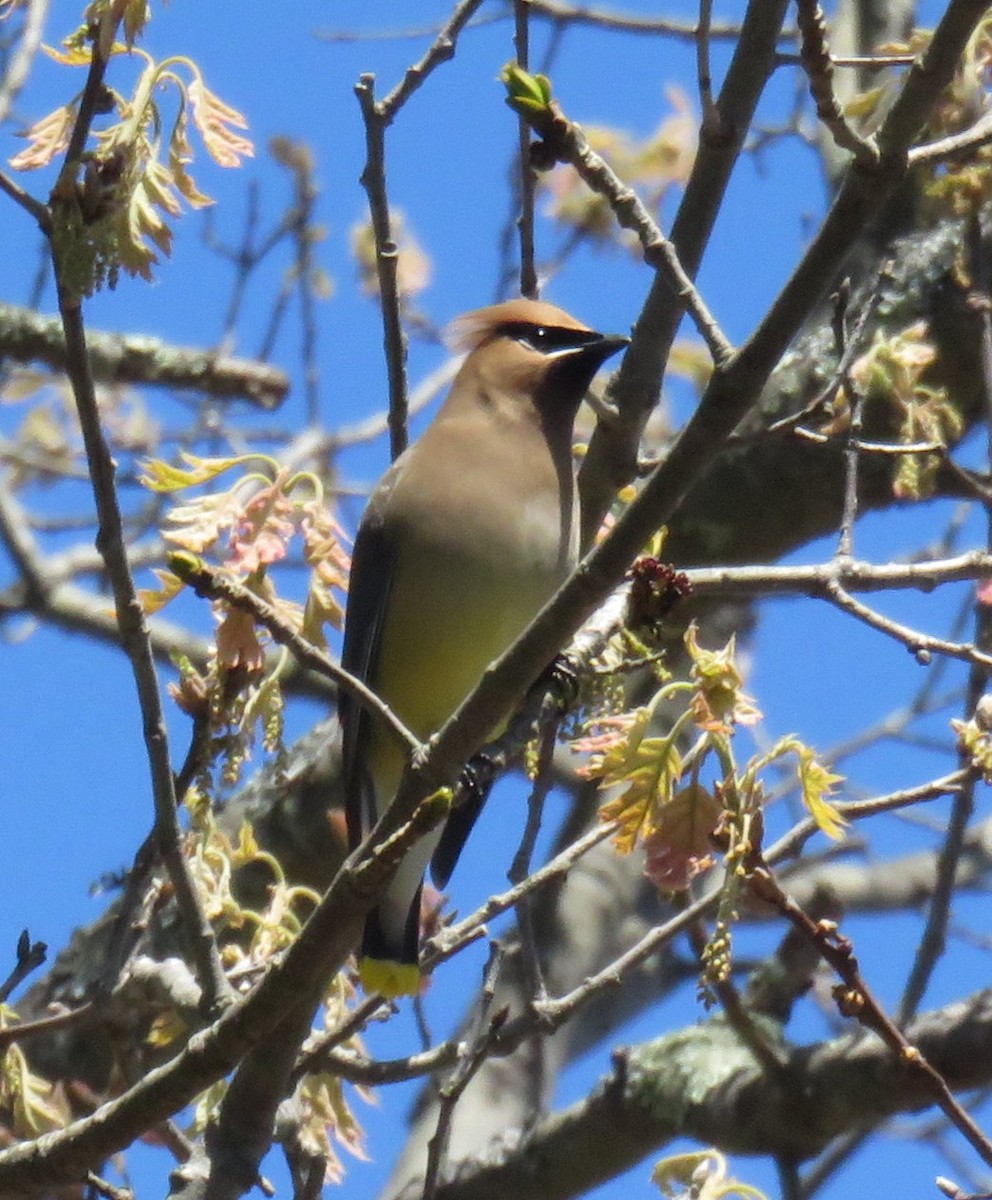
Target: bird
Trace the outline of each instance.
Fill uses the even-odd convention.
[[[630,339],[596,332],[550,302],[515,298],[468,313],[449,325],[448,344],[466,356],[438,413],[420,437],[397,458],[371,493],[354,541],[341,665],[373,690],[419,740],[433,735],[474,688],[488,665],[512,644],[579,562],[579,510],[572,440],[575,417],[595,372]],[[459,821],[457,808],[448,818],[447,838],[437,828],[413,846],[365,923],[358,974],[366,992],[393,997],[418,994],[421,892],[428,863],[437,884],[443,888],[475,816]],[[354,850],[395,796],[406,763],[404,749],[379,720],[343,692],[339,703],[347,829]]]

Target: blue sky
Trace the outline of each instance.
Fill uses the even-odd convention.
[[[241,171],[222,171],[201,156],[193,169],[202,188],[217,199],[216,230],[232,243],[241,235],[247,181],[258,180],[264,227],[288,200],[288,180],[273,167],[265,146],[277,133],[306,139],[315,155],[327,236],[318,253],[337,290],[320,308],[321,419],[328,428],[379,411],[386,395],[378,312],[356,287],[349,249],[350,230],[367,212],[358,179],[364,159],[363,135],[353,88],[360,72],[372,70],[386,92],[425,45],[424,38],[330,42],[320,31],[425,28],[445,17],[448,6],[435,0],[395,0],[385,17],[362,0],[304,1],[289,5],[206,5],[176,0],[156,5],[145,46],[156,57],[186,52],[197,59],[211,88],[247,115],[258,156]],[[129,862],[151,819],[150,794],[130,671],[121,657],[77,637],[22,627],[2,650],[0,765],[7,829],[0,855],[6,902],[0,908],[0,947],[12,948],[21,927],[58,949],[75,926],[96,916],[104,901],[86,898],[92,880]],[[433,260],[433,279],[420,305],[439,324],[492,298],[499,264],[494,242],[508,211],[504,178],[517,132],[495,77],[511,52],[511,25],[504,22],[469,31],[452,62],[411,101],[387,136],[389,192]],[[755,646],[751,685],[766,713],[768,737],[792,731],[824,747],[859,730],[919,683],[921,672],[905,652],[812,601],[771,604]],[[779,141],[739,168],[700,280],[706,299],[733,340],[745,337],[788,273],[824,200],[816,157],[793,141]],[[665,84],[680,80],[692,95],[693,50],[686,44],[571,31],[552,70],[557,96],[575,120],[623,126],[644,137],[669,113]],[[219,336],[231,283],[231,266],[203,251],[201,216],[190,213],[179,222],[175,251],[152,284],[127,280],[89,305],[89,326],[150,333],[181,343],[211,345]],[[546,294],[600,328],[624,330],[633,321],[650,281],[644,268],[620,252],[581,251]],[[520,809],[519,789],[507,787],[488,815],[452,885],[454,903],[464,911],[503,882],[492,866],[494,845],[508,848]],[[402,1118],[413,1088],[386,1089],[366,1116],[372,1163],[352,1165],[343,1195],[373,1195],[402,1136]],[[899,1147],[822,1194],[839,1198],[885,1176],[889,1194],[928,1195],[937,1163]],[[24,303],[37,265],[38,239],[27,218],[8,204],[0,300]],[[889,971],[903,973],[914,948],[907,922],[862,922],[857,937],[883,996]],[[870,519],[859,536],[859,553],[880,557],[911,548],[947,518],[939,511]],[[858,785],[887,790],[932,772],[933,757],[885,746],[858,765]],[[69,97],[66,69],[42,59],[18,111],[27,124]],[[480,967],[476,961],[459,964],[428,1000],[437,1035],[449,1028]],[[653,1011],[615,1041],[649,1037],[698,1016],[689,995]],[[260,342],[268,288],[282,262],[257,281],[235,351],[251,355]],[[559,1102],[575,1100],[609,1065],[609,1045],[567,1073]],[[342,465],[348,482],[367,483],[387,464],[389,450],[382,442],[349,456]],[[142,1150],[133,1157],[141,1196],[163,1192],[163,1153]],[[648,1162],[595,1194],[604,1198],[652,1195]],[[883,840],[892,852],[930,840],[930,834],[888,817]],[[791,102],[795,78],[783,71],[771,87],[762,118],[775,122]],[[412,1046],[409,1022],[369,1038],[376,1050],[392,1055]],[[409,371],[414,382],[442,360],[441,349],[413,343]],[[76,6],[55,0],[49,20],[49,42],[75,27]],[[778,1184],[764,1163],[736,1162],[737,1175],[776,1194]],[[304,412],[299,388],[271,423],[274,429],[300,423]],[[276,345],[274,360],[291,368],[297,360],[295,323]],[[914,599],[893,601],[891,610],[920,621],[936,607]],[[955,996],[955,978],[939,974],[928,1004]],[[315,705],[299,705],[291,726],[301,732],[321,713]],[[537,233],[546,255],[562,236],[545,220]],[[662,5],[629,0],[626,11],[652,13]],[[13,427],[20,413],[0,410],[0,433]],[[974,952],[967,957],[980,981],[988,961]],[[8,133],[0,146],[5,159],[21,147]],[[129,68],[122,62],[111,79],[124,91]],[[538,30],[531,60],[539,63],[546,35]],[[805,549],[809,561],[830,554],[830,545]],[[183,746],[183,719],[173,713],[177,747]],[[352,528],[361,506],[354,501],[343,512]],[[737,16],[743,5],[727,4],[716,15]],[[770,947],[775,938],[763,933],[754,946]],[[26,181],[44,196],[41,176]],[[874,681],[868,708],[864,680]],[[41,307],[55,307],[50,288]]]

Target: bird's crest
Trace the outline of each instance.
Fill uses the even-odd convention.
[[[588,327],[563,310],[547,302],[522,299],[516,299],[475,310],[458,317],[449,324],[444,335],[445,343],[453,353],[468,353],[484,343],[504,326],[523,323],[557,328],[591,332]]]

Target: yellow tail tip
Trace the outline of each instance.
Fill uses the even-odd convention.
[[[359,976],[364,990],[368,995],[379,994],[389,999],[407,995],[416,995],[420,993],[423,978],[418,966],[391,961],[364,957],[359,961]]]

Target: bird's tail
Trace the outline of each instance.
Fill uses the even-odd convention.
[[[365,926],[359,963],[359,976],[366,994],[380,994],[390,999],[405,995],[415,995],[420,992],[422,979],[419,962],[421,887],[417,889],[405,916],[392,910],[388,900],[370,913]]]

